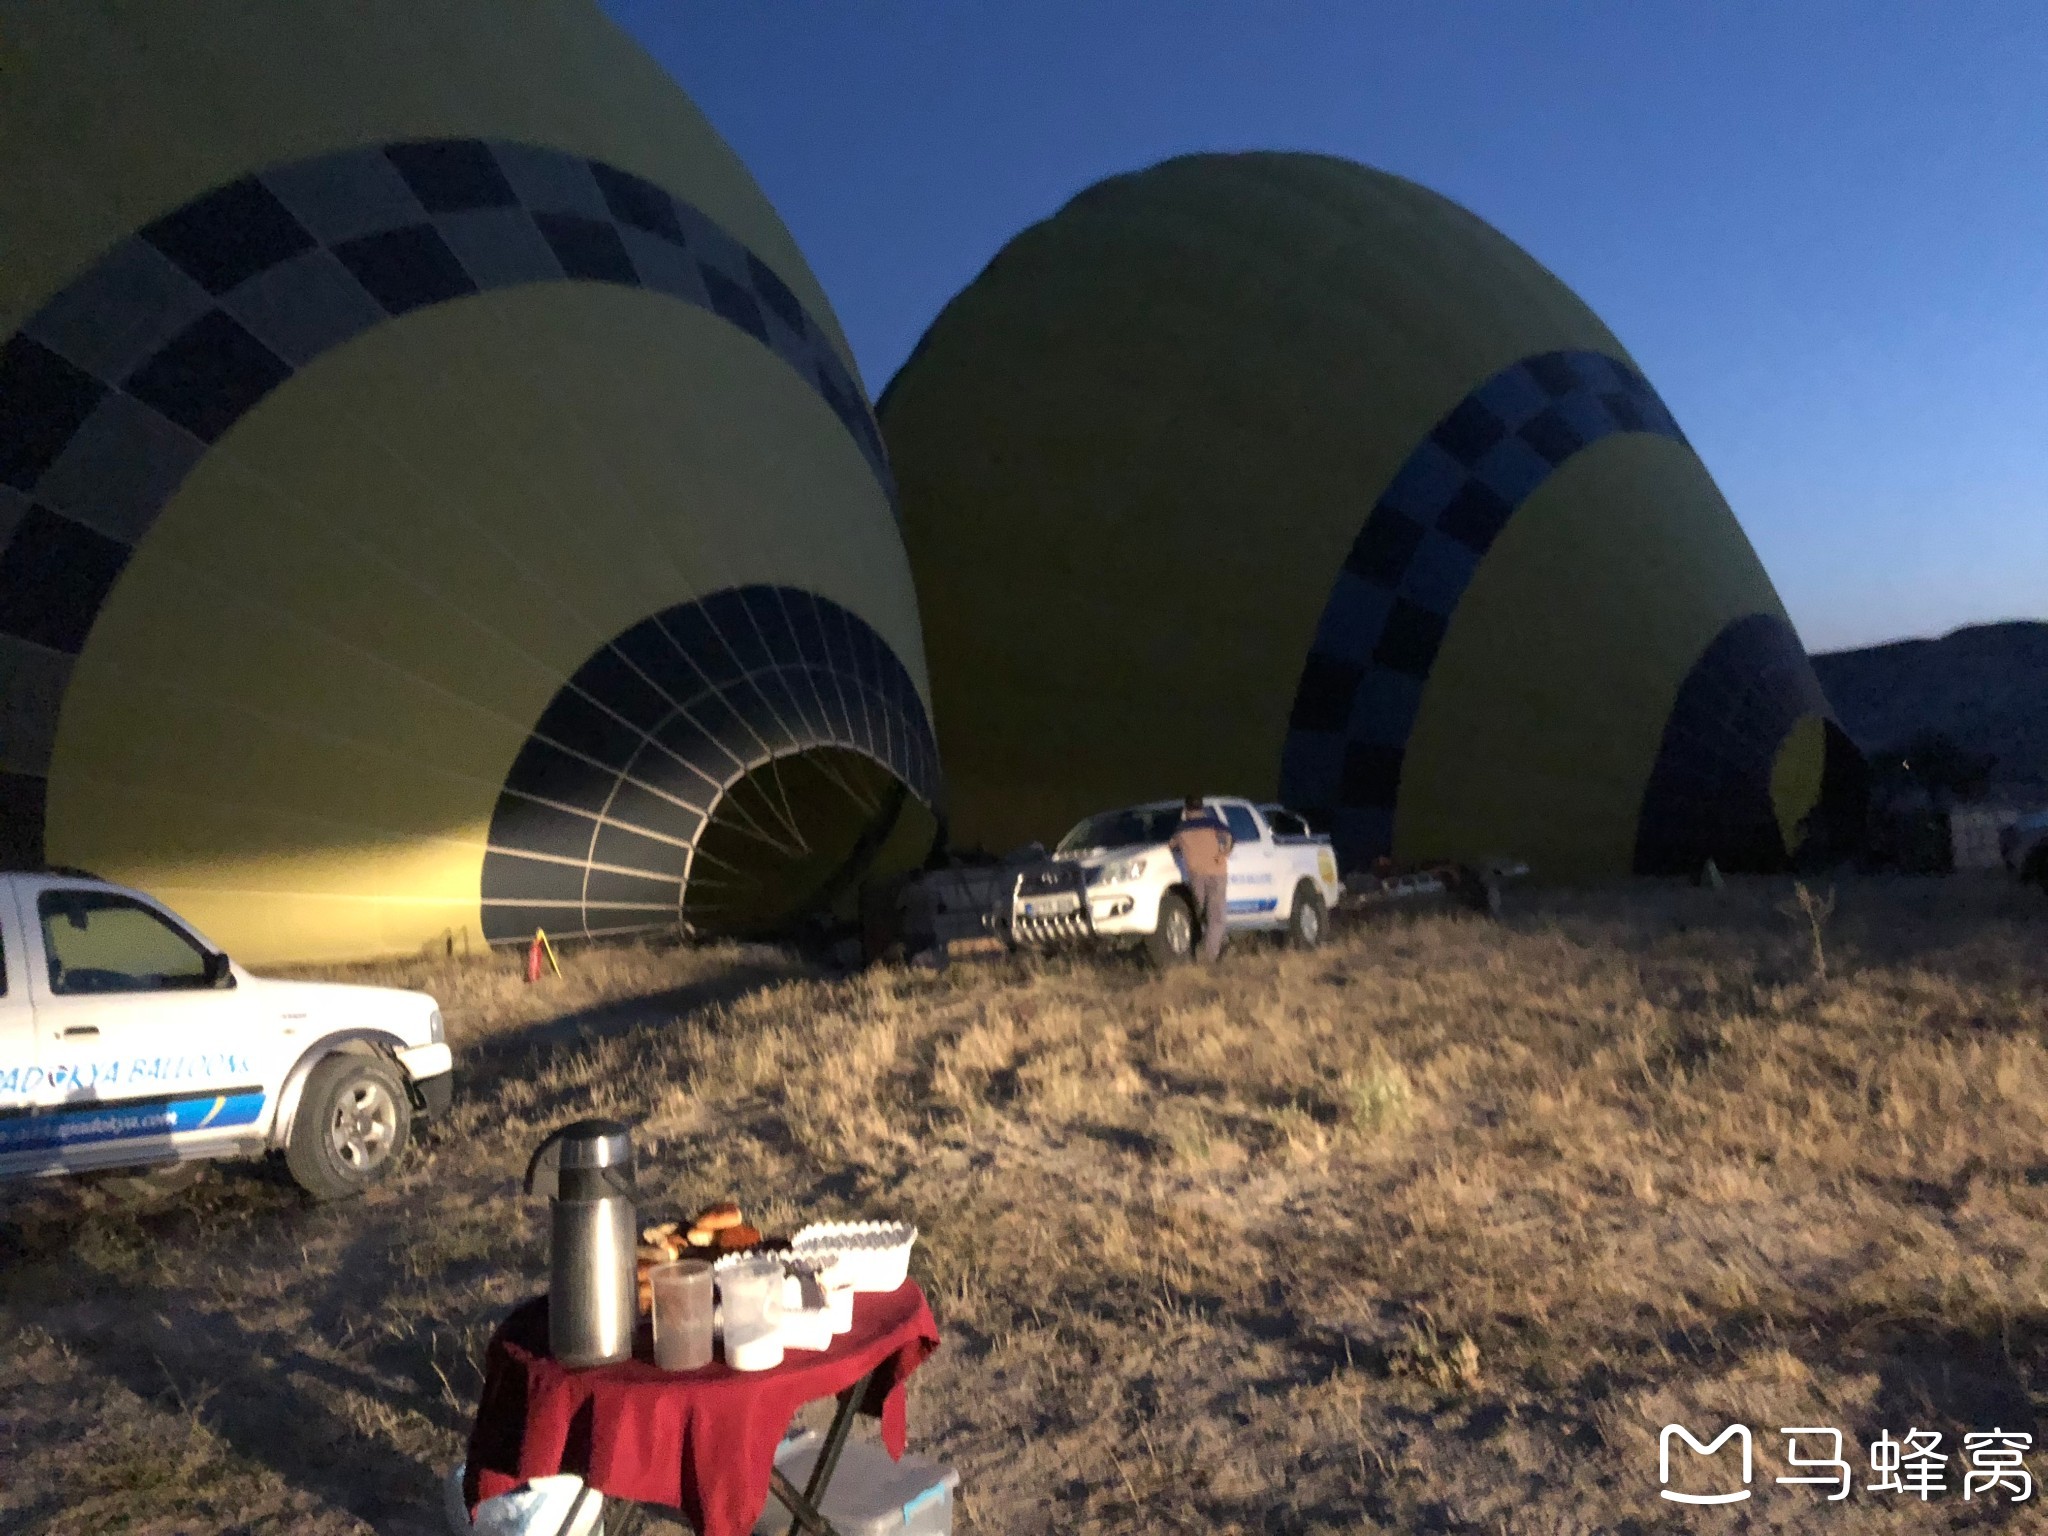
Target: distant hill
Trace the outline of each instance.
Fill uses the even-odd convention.
[[[1968,752],[1995,754],[1994,783],[2009,790],[2037,794],[2048,791],[2048,623],[2015,621],[1962,628],[1938,639],[1910,639],[1871,647],[1813,655],[1813,664],[1845,730],[1868,752],[1900,744],[1920,728],[1942,731]]]

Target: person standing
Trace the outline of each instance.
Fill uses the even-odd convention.
[[[1206,807],[1199,795],[1185,797],[1181,819],[1169,842],[1194,895],[1200,925],[1204,958],[1212,962],[1219,959],[1224,946],[1227,908],[1228,859],[1234,840],[1224,820]]]

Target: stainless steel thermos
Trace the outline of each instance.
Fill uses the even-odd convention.
[[[524,1178],[527,1194],[550,1199],[551,1231],[549,1318],[550,1350],[557,1361],[572,1367],[599,1365],[629,1359],[637,1317],[635,1169],[630,1128],[612,1120],[577,1121],[554,1132],[535,1150]]]

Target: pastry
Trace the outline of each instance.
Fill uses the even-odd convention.
[[[716,1246],[723,1252],[734,1252],[754,1247],[762,1243],[762,1234],[758,1229],[742,1224],[725,1227],[716,1233]]]
[[[743,1221],[741,1209],[736,1203],[724,1202],[707,1207],[694,1221],[693,1228],[715,1232],[741,1225]]]
[[[665,1256],[665,1250],[660,1250],[664,1256],[655,1260],[645,1257],[646,1249],[641,1249],[641,1256],[636,1258],[636,1309],[642,1314],[652,1313],[652,1299],[651,1271],[657,1264],[669,1262]]]

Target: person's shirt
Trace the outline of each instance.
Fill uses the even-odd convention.
[[[1227,876],[1229,854],[1234,841],[1224,821],[1214,811],[1205,808],[1197,812],[1185,813],[1169,844],[1189,878]]]

